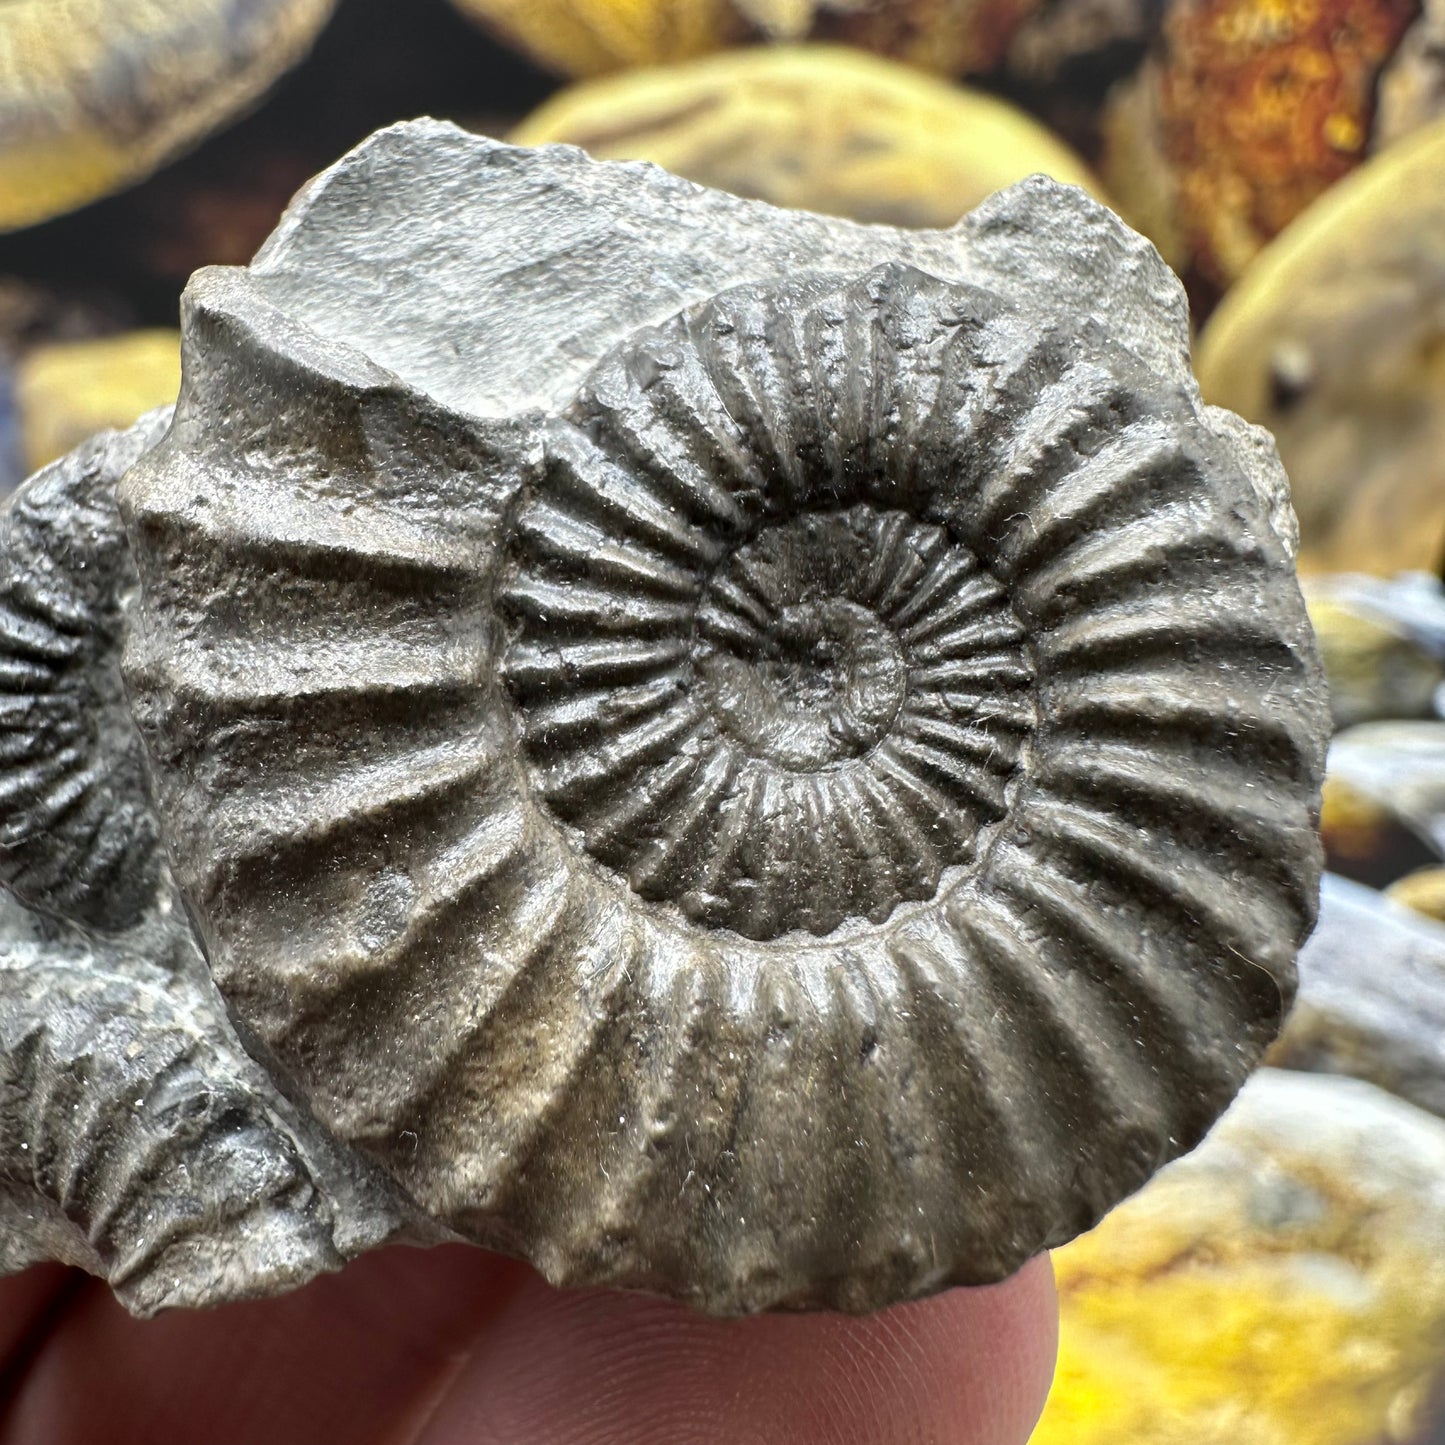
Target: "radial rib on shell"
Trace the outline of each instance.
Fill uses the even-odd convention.
[[[1264,436],[1201,404],[1187,368],[1182,301],[1154,253],[1082,193],[1038,180],[1003,194],[953,233],[916,236],[785,214],[565,151],[522,152],[421,125],[386,133],[307,193],[250,272],[202,274],[189,294],[187,381],[173,430],[121,486],[141,587],[125,663],[165,838],[221,991],[277,1078],[444,1226],[534,1259],[551,1278],[657,1288],[721,1311],[828,1305],[860,1310],[957,1282],[993,1281],[1087,1226],[1206,1130],[1276,1031],[1314,910],[1320,858],[1313,828],[1327,710],[1293,565],[1284,480]]]

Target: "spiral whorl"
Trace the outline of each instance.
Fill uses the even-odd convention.
[[[974,439],[966,431],[919,476],[909,437],[879,457],[869,431],[908,408],[914,368],[891,358],[870,376],[842,319],[869,312],[889,346],[939,286],[915,272],[884,272],[859,285],[820,280],[778,295],[724,298],[609,357],[552,435],[547,476],[521,510],[503,604],[515,634],[502,666],[519,712],[537,787],[557,816],[580,831],[588,851],[645,898],[674,901],[692,921],[765,940],[796,929],[824,936],[849,919],[883,922],[899,902],[932,896],[945,869],[973,858],[981,829],[1003,817],[1005,792],[1033,720],[1032,667],[1023,630],[1002,587],[960,536],[931,520],[947,468],[962,478]],[[762,411],[769,374],[799,377],[810,366],[814,397],[785,397],[769,431]],[[869,390],[871,410],[848,413],[841,398]],[[989,297],[951,297],[988,313]],[[801,404],[809,399],[819,419],[810,430]]]
[[[858,1309],[958,1282],[996,1279],[1089,1224],[1207,1129],[1272,1038],[1293,986],[1293,957],[1313,918],[1320,856],[1313,826],[1327,717],[1308,625],[1293,576],[1280,473],[1258,437],[1207,407],[1163,340],[1144,347],[1146,308],[1183,325],[1157,264],[1082,195],[1052,190],[1114,275],[1121,321],[993,270],[969,280],[898,262],[845,264],[888,238],[841,231],[831,262],[710,288],[619,329],[564,400],[498,417],[457,410],[347,351],[343,363],[236,280],[198,288],[187,393],[170,438],[127,477],[123,499],[141,582],[125,664],[171,856],[226,1000],[287,1088],[444,1227],[532,1258],[551,1278],[660,1288],[719,1311],[822,1304]],[[1008,243],[1024,270],[1043,243],[1016,219]],[[454,355],[442,347],[437,389],[459,385]],[[760,233],[793,222],[747,211]]]

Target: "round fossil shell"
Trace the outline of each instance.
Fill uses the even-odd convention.
[[[1292,560],[1284,481],[1261,436],[1202,403],[1185,364],[1183,296],[1152,253],[1082,193],[1036,179],[937,238],[791,215],[566,151],[523,152],[424,126],[387,133],[308,191],[252,269],[198,277],[188,302],[186,383],[171,432],[125,476],[120,498],[140,580],[123,667],[168,855],[241,1034],[283,1087],[448,1230],[532,1258],[552,1280],[661,1289],[717,1312],[820,1305],[862,1310],[954,1283],[994,1280],[1084,1228],[1207,1129],[1276,1032],[1314,909],[1320,859],[1314,822],[1329,714]],[[446,330],[462,293],[486,320],[481,346]]]
[[[114,479],[165,431],[169,413],[151,413],[127,434],[101,433],[65,459],[39,472],[0,516],[0,881],[25,904],[109,934],[135,924],[158,886],[158,834],[146,800],[141,742],[126,722],[117,664],[121,646],[123,605],[135,586],[135,574],[114,494]]]

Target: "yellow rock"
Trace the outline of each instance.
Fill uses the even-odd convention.
[[[1062,1311],[1060,1358],[1053,1391],[1031,1445],[1381,1445],[1419,1439],[1445,1350],[1445,1122],[1358,1080],[1266,1070],[1257,1075],[1199,1150],[1169,1167],[1092,1232],[1054,1254]]]
[[[1428,917],[1445,923],[1445,867],[1431,867],[1418,870],[1395,882],[1385,890],[1388,897]]]
[[[18,367],[17,391],[23,443],[29,467],[32,471],[65,454],[100,429],[126,427],[147,411],[175,400],[180,384],[180,333],[170,330],[145,330],[97,340],[42,345],[29,352]]]
[[[1301,569],[1365,571],[1383,575],[1406,569],[1437,570],[1445,554],[1445,124],[1444,119],[1404,139],[1351,174],[1296,220],[1262,253],[1220,305],[1199,341],[1196,366],[1206,398],[1266,426],[1274,433],[1291,481],[1301,532]]]
[[[629,67],[663,64],[704,54],[745,39],[747,24],[728,0],[455,0],[457,7],[550,68],[567,75],[592,75]]]
[[[1368,720],[1430,717],[1435,693],[1445,679],[1445,669],[1402,625],[1386,618],[1369,616],[1363,609],[1329,597],[1308,596],[1306,601],[1330,687],[1334,723],[1338,730]]]
[[[755,40],[793,41],[810,38],[845,42],[948,75],[982,74],[998,67],[1020,25],[1040,7],[1040,0],[453,0],[459,9],[552,69],[571,76],[592,76],[628,68],[669,64]]]
[[[1320,829],[1331,865],[1351,877],[1367,876],[1379,879],[1398,871],[1393,865],[1395,857],[1409,844],[1405,829],[1388,807],[1354,785],[1337,777],[1327,776],[1323,785]]]
[[[1009,105],[856,51],[826,46],[779,46],[744,50],[684,65],[579,84],[557,96],[521,124],[511,138],[521,144],[567,141],[605,159],[646,159],[700,183],[780,205],[917,228],[948,226],[994,191],[1036,171],[1098,191],[1083,162],[1037,123]]]
[[[25,226],[80,205],[138,180],[255,100],[275,78],[300,58],[333,10],[337,0],[265,0],[238,6],[231,0],[0,0],[0,230]]]

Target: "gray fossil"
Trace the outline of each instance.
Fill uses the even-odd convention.
[[[1081,1230],[1204,1134],[1276,1034],[1315,909],[1320,859],[1314,826],[1329,713],[1294,570],[1287,488],[1268,436],[1201,402],[1189,369],[1184,296],[1151,247],[1082,193],[1036,178],[999,195],[949,233],[908,233],[783,212],[561,148],[521,151],[426,121],[381,132],[305,190],[251,268],[200,272],[185,300],[185,382],[176,410],[81,451],[28,482],[4,516],[0,610],[0,875],[14,895],[0,984],[0,1133],[6,1266],[57,1255],[105,1273],[139,1311],[282,1289],[383,1240],[464,1238],[530,1258],[551,1280],[656,1289],[717,1312],[831,1306],[860,1311],[957,1283],[991,1281]]]

